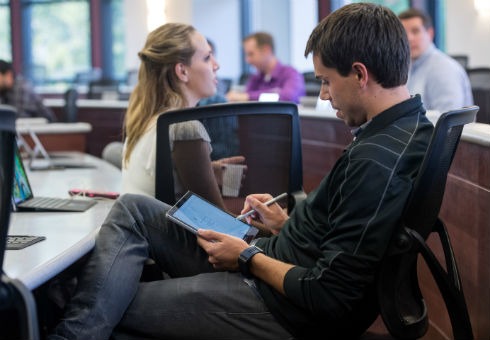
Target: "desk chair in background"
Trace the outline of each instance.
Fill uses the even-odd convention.
[[[123,142],[116,141],[108,143],[104,148],[103,148],[101,156],[104,160],[110,163],[120,169],[122,168],[123,148],[124,145]]]
[[[102,78],[102,79],[97,80],[89,82],[88,87],[87,99],[108,99],[117,100],[119,95],[119,83],[115,80]]]
[[[481,123],[490,124],[490,68],[480,67],[482,68],[475,68],[467,69],[468,76],[470,81],[473,97],[475,105],[479,105],[480,109],[478,113],[476,121]]]
[[[0,339],[24,339],[35,340],[39,338],[39,332],[37,318],[36,304],[32,294],[21,282],[16,279],[12,279],[3,273],[3,261],[5,253],[6,242],[9,224],[13,176],[13,172],[15,133],[15,110],[5,106],[0,106],[0,273],[1,277],[0,284],[0,325],[1,323]]]
[[[305,84],[306,92],[306,96],[311,97],[318,97],[321,89],[321,81],[317,79],[314,72],[304,72],[303,75]]]
[[[438,216],[443,199],[448,172],[456,151],[464,125],[474,121],[479,107],[474,106],[443,113],[437,123],[424,159],[410,195],[398,229],[395,233],[377,281],[378,295],[382,318],[391,335],[399,339],[416,339],[422,337],[428,330],[428,311],[418,284],[417,269],[417,260],[420,254],[426,263],[434,279],[443,298],[450,318],[454,339],[473,339],[472,329],[458,270],[448,233],[443,222]],[[436,235],[441,243],[445,262],[443,267],[426,242],[431,234]]]
[[[156,187],[156,198],[169,204],[176,202],[176,196],[174,188],[173,159],[169,143],[169,128],[171,124],[194,120],[198,120],[202,122],[211,138],[211,144],[214,150],[221,150],[219,158],[241,155],[245,157],[245,162],[247,169],[238,197],[223,197],[228,210],[238,214],[243,206],[244,198],[250,193],[265,192],[275,195],[285,192],[290,193],[290,200],[294,200],[294,194],[304,195],[302,185],[302,165],[301,142],[298,110],[296,104],[280,102],[248,102],[246,103],[229,103],[198,107],[167,112],[159,116],[157,124]],[[290,201],[290,208],[294,202]]]
[[[468,55],[450,55],[453,59],[457,61],[465,70],[468,69],[469,62],[469,58]]]
[[[71,123],[79,121],[78,120],[77,116],[78,110],[77,103],[78,95],[78,91],[74,88],[69,88],[64,94],[64,98],[65,102],[64,107],[64,114],[63,121]]]

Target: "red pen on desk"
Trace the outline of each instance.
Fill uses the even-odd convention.
[[[81,189],[72,189],[68,191],[71,196],[91,197],[92,198],[100,197],[101,198],[116,199],[119,197],[119,193],[115,192],[97,191],[93,190]]]

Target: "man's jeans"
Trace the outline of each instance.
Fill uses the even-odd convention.
[[[100,230],[93,253],[82,271],[77,292],[69,304],[63,319],[48,339],[107,339],[111,337],[118,339],[141,339],[148,338],[171,339],[181,338],[192,339],[292,339],[291,335],[279,325],[264,304],[257,291],[243,280],[242,274],[230,272],[216,272],[208,262],[206,253],[198,246],[195,235],[167,220],[164,215],[170,206],[148,197],[135,195],[123,195],[115,204]],[[139,282],[144,263],[150,257],[172,278],[153,282]]]

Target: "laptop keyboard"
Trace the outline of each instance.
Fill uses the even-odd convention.
[[[8,236],[7,237],[7,244],[6,249],[9,250],[15,250],[22,249],[26,247],[41,241],[45,239],[45,237],[43,236],[21,235],[10,235]]]
[[[27,201],[22,204],[23,207],[33,207],[43,209],[50,209],[59,208],[67,204],[70,199],[51,198],[49,197],[35,197]]]

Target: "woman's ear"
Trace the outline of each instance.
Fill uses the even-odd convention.
[[[182,63],[177,63],[175,66],[175,71],[177,76],[181,81],[186,82],[188,81],[188,74],[186,66]]]

